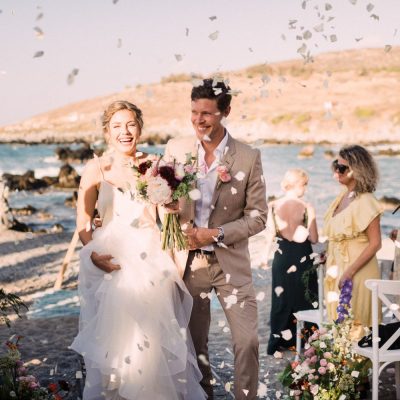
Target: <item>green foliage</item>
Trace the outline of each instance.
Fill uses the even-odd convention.
[[[376,111],[373,109],[366,107],[357,107],[354,112],[354,114],[357,118],[362,119],[367,119],[372,117],[376,115]]]
[[[11,309],[15,313],[20,317],[20,312],[21,308],[25,308],[27,310],[28,308],[25,303],[21,300],[19,296],[11,293],[7,293],[2,289],[0,289],[0,325],[4,323],[10,328],[10,321],[8,315]]]

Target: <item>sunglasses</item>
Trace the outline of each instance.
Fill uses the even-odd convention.
[[[333,161],[332,166],[333,170],[338,173],[343,174],[348,170],[349,170],[349,166],[348,165],[340,164],[337,159]]]

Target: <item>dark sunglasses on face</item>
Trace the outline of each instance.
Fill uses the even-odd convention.
[[[340,174],[344,174],[349,168],[349,166],[342,164],[339,163],[338,160],[334,160],[332,164],[332,167],[335,172],[339,172]]]

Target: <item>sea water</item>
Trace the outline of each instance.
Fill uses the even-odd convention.
[[[323,216],[330,203],[336,196],[340,192],[341,188],[334,179],[331,168],[331,160],[325,157],[324,152],[329,149],[336,152],[340,146],[315,146],[315,152],[311,158],[299,159],[298,155],[302,147],[301,145],[263,145],[258,147],[261,151],[264,174],[267,186],[267,196],[279,196],[283,194],[280,187],[280,183],[286,170],[294,167],[303,168],[309,175],[310,179],[306,194],[305,199],[313,204],[316,209],[318,227],[322,227]],[[18,217],[22,221],[28,223],[33,229],[48,228],[57,223],[61,223],[66,230],[73,231],[75,227],[75,210],[64,205],[65,199],[72,196],[73,190],[58,190],[51,188],[40,193],[36,191],[23,191],[10,193],[9,203],[11,207],[22,207],[28,204],[49,214],[50,218],[37,217],[33,215],[25,218]],[[56,145],[14,145],[0,144],[0,174],[7,172],[15,174],[22,174],[29,169],[34,170],[37,178],[45,176],[57,176],[62,163],[58,160],[55,154]],[[400,157],[377,156],[376,160],[378,164],[381,177],[379,185],[375,194],[378,199],[384,196],[400,198],[399,187]],[[399,226],[400,211],[394,215],[387,210],[382,217],[381,224],[383,236],[387,236],[390,230]],[[163,153],[163,147],[149,146],[141,150],[154,153]],[[85,164],[75,163],[71,165],[81,174]]]

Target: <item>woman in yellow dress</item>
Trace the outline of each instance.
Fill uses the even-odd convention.
[[[380,216],[383,210],[373,193],[376,189],[378,178],[378,172],[376,164],[371,155],[366,149],[358,145],[350,145],[342,148],[337,159],[333,161],[332,167],[336,180],[345,187],[338,197],[333,201],[324,217],[324,235],[328,237],[327,264],[325,283],[325,299],[329,320],[336,320],[339,292],[345,280],[352,280],[353,286],[351,305],[354,320],[351,336],[354,341],[365,335],[364,328],[372,325],[371,304],[371,293],[365,286],[365,280],[370,279],[380,279],[380,273],[375,253],[381,248]]]

